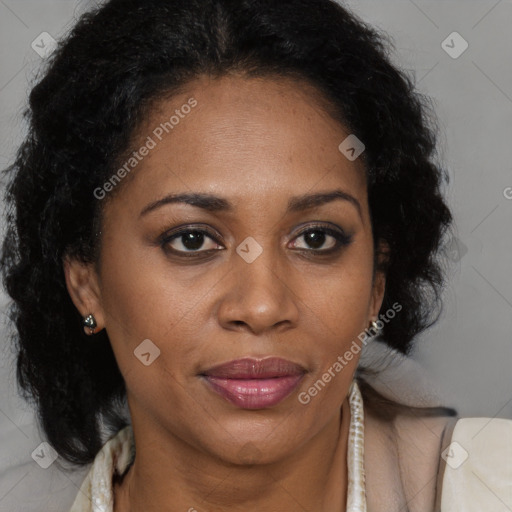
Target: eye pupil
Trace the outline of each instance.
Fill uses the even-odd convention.
[[[190,250],[197,250],[203,245],[204,241],[204,235],[199,232],[190,232],[182,235],[182,240],[184,247]]]
[[[316,249],[322,247],[325,242],[325,233],[324,233],[320,231],[310,231],[304,235],[306,239],[306,242],[311,246]]]

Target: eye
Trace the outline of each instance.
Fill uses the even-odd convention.
[[[164,251],[180,256],[187,257],[194,257],[203,254],[207,254],[225,248],[216,241],[220,236],[205,228],[187,226],[164,233],[160,239],[160,245]],[[294,244],[293,247],[301,251],[309,253],[326,255],[338,252],[344,246],[350,244],[352,240],[352,236],[347,235],[343,230],[322,225],[310,225],[296,236],[294,240],[298,240],[303,239],[306,245],[301,247]]]
[[[161,241],[161,245],[164,250],[186,256],[192,256],[199,253],[204,253],[216,250],[220,250],[216,241],[216,235],[208,230],[188,227],[177,230],[165,235]],[[190,253],[189,255],[185,253]]]
[[[309,247],[297,247],[295,244],[295,248],[302,249],[308,252],[330,254],[339,251],[342,247],[351,243],[352,237],[340,230],[320,225],[311,226],[311,225],[297,236],[294,240],[299,240],[302,238]],[[320,248],[327,245],[327,247],[323,249]]]

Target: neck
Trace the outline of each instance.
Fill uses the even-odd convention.
[[[169,432],[148,433],[131,418],[137,448],[135,461],[123,478],[114,485],[114,512],[132,512],[138,510],[149,512],[165,510],[171,512],[200,512],[206,510],[229,510],[235,512],[268,512],[276,510],[298,511],[313,510],[320,512],[345,512],[347,496],[347,454],[350,417],[350,407],[346,397],[340,412],[334,415],[322,431],[290,456],[273,464],[233,465],[200,452],[175,437],[169,439]]]

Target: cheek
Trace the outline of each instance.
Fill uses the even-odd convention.
[[[201,328],[198,320],[208,306],[206,291],[214,287],[219,278],[214,272],[204,272],[202,277],[191,278],[191,273],[172,266],[158,253],[158,249],[131,245],[119,238],[104,246],[102,257],[102,303],[105,315],[106,328],[118,365],[128,385],[132,381],[136,389],[143,388],[149,392],[153,385],[157,390],[165,381],[171,390],[174,382],[169,380],[169,375],[175,376],[181,383],[183,369],[189,369],[197,362],[199,347],[188,341],[200,339],[193,330]],[[156,362],[147,367],[143,365],[149,360]]]
[[[312,415],[320,421],[326,421],[334,411],[338,410],[343,400],[346,395],[358,363],[367,335],[364,330],[367,326],[367,314],[366,303],[367,293],[363,293],[358,297],[338,293],[331,302],[324,303],[323,316],[317,322],[315,328],[310,331],[310,339],[318,341],[310,346],[313,367],[311,372],[305,380],[297,397],[298,402],[304,406],[306,414]]]
[[[341,391],[347,388],[358,363],[367,335],[365,331],[370,323],[368,315],[371,296],[371,262],[360,260],[358,265],[346,266],[335,272],[319,286],[306,302],[306,311],[312,312],[306,322],[309,326],[311,339],[316,339],[317,343],[312,345],[315,367],[303,389],[306,393],[304,400],[312,400],[314,396],[317,402],[330,401],[339,401]]]
[[[369,259],[354,253],[351,257],[322,277],[313,281],[316,286],[310,286],[304,295],[304,303],[313,310],[322,321],[330,332],[339,336],[339,341],[346,339],[346,335],[351,334],[367,327],[368,315],[372,292],[371,281],[372,265]]]
[[[172,298],[176,296],[171,287],[167,286],[161,274],[132,246],[127,243],[123,244],[122,239],[112,239],[103,247],[102,258],[102,302],[107,332],[120,367],[132,365],[134,361],[134,350],[145,340],[160,339],[162,325],[170,326],[174,323],[173,316],[178,308],[173,307]]]
[[[164,404],[172,404],[173,415],[177,417],[186,416],[187,407],[183,400],[183,384],[177,371],[192,357],[189,348],[180,343],[169,346],[168,341],[172,338],[181,338],[184,322],[180,321],[186,312],[186,305],[193,301],[176,292],[176,288],[162,276],[161,270],[125,250],[121,259],[111,258],[106,253],[104,286],[105,290],[103,305],[105,311],[106,328],[115,357],[126,384],[129,397],[139,410],[145,410],[148,415],[154,416],[161,413],[169,422],[171,417],[168,412],[158,412],[154,410]]]

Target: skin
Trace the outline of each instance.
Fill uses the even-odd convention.
[[[65,259],[64,266],[69,293],[82,316],[93,313],[99,326],[94,331],[106,329],[126,385],[137,451],[135,462],[121,482],[115,486],[115,511],[277,511],[345,511],[347,487],[346,451],[350,413],[347,396],[359,357],[358,353],[306,406],[298,401],[298,394],[309,389],[351,345],[378,315],[384,294],[385,276],[378,272],[372,287],[373,245],[365,176],[361,160],[349,161],[337,148],[350,133],[322,109],[317,91],[307,84],[283,79],[250,79],[232,76],[214,80],[202,76],[174,98],[161,101],[140,129],[135,149],[192,96],[199,104],[164,137],[104,205],[101,258],[96,266]],[[297,389],[277,406],[258,410],[242,410],[211,391],[197,374],[209,367],[245,356],[279,356],[301,365],[308,371]],[[194,191],[221,196],[234,204],[232,212],[211,212],[186,204],[170,203],[141,216],[143,208],[168,194]],[[158,242],[160,236],[179,226],[209,228],[220,235],[216,240],[206,235],[195,259],[172,254],[170,248],[189,253],[180,235],[163,247]],[[335,200],[304,211],[285,213],[290,197],[342,189],[359,201],[360,211],[348,200]],[[324,252],[337,244],[331,234],[314,246],[299,231],[316,223],[342,229],[352,240],[330,256],[314,255],[313,248]],[[150,339],[160,350],[160,356],[146,367],[133,352],[144,339]],[[264,251],[250,264],[235,250],[250,235]],[[218,248],[208,256],[204,251]]]

